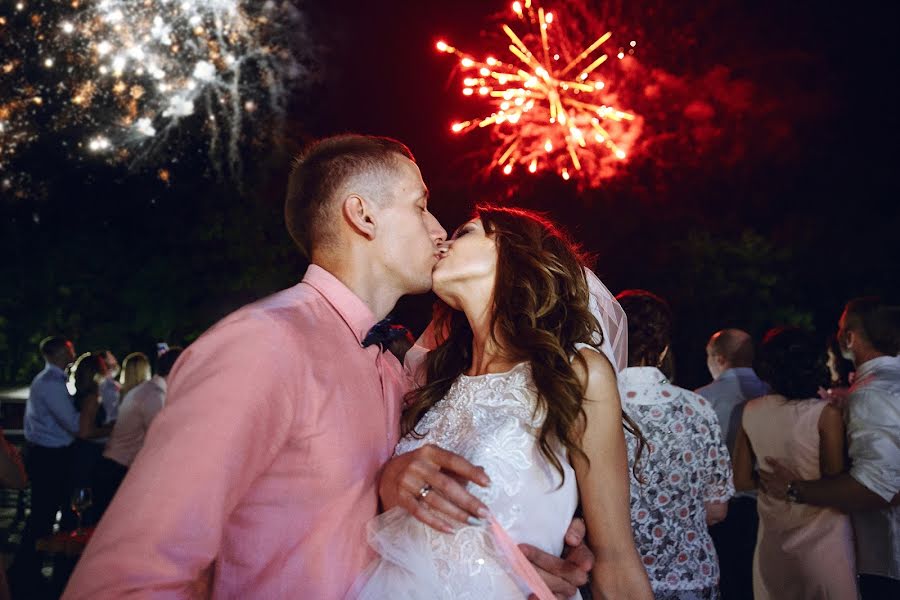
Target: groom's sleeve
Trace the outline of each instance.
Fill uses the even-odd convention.
[[[219,553],[226,521],[254,481],[268,467],[288,437],[294,409],[284,363],[285,333],[264,314],[245,311],[227,318],[190,346],[180,358],[168,380],[168,395],[165,406],[151,426],[144,445],[81,558],[63,597],[68,599],[171,598],[192,598]]]

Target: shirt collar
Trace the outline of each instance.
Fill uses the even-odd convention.
[[[49,372],[63,376],[65,379],[65,371],[59,367],[48,362],[45,362],[45,370]]]
[[[895,356],[882,356],[868,360],[857,368],[855,380],[859,382],[862,378],[878,369],[883,368],[900,369],[900,359]]]
[[[621,382],[627,385],[644,385],[665,384],[669,382],[666,377],[657,367],[628,367],[618,374]]]
[[[749,367],[736,367],[734,368],[730,368],[722,372],[717,379],[736,379],[748,375],[755,376],[755,373],[753,369]]]
[[[372,312],[364,302],[331,273],[317,265],[311,263],[302,281],[316,289],[334,308],[353,332],[360,344],[376,321]]]

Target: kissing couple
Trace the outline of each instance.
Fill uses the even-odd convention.
[[[220,321],[186,349],[170,374],[167,402],[75,570],[63,598],[393,598],[569,598],[589,579],[594,598],[652,598],[652,592],[631,535],[625,432],[641,435],[622,413],[615,372],[625,366],[625,316],[601,282],[586,268],[577,247],[557,227],[539,215],[515,208],[483,206],[450,237],[428,209],[428,191],[410,151],[396,140],[345,134],[316,142],[294,162],[285,205],[286,228],[311,263],[301,283],[240,309]],[[377,344],[364,345],[369,330],[389,313],[402,295],[434,291],[439,299],[433,323],[402,364]]]

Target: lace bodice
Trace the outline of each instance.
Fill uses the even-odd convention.
[[[715,413],[707,401],[697,394],[670,384],[659,370],[651,367],[626,368],[620,375],[619,388],[625,412],[638,424],[650,447],[643,454],[637,470],[644,482],[631,481],[631,514],[636,544],[654,591],[699,589],[716,586],[719,579],[718,562],[713,543],[707,529],[704,506],[705,502],[726,502],[734,493],[729,455],[723,442]],[[630,465],[634,462],[637,445],[636,438],[626,435]]]
[[[562,553],[564,535],[577,506],[577,486],[574,472],[562,451],[556,453],[564,468],[565,480],[560,487],[561,477],[540,451],[536,437],[544,415],[536,413],[536,394],[528,363],[521,363],[506,373],[459,377],[446,396],[427,412],[416,428],[421,438],[409,434],[398,443],[397,453],[404,453],[430,443],[455,452],[485,469],[492,482],[488,489],[470,484],[469,490],[488,506],[497,520],[516,543],[529,543],[555,555]],[[419,579],[427,567],[421,559],[421,554],[428,554],[441,589],[407,597],[454,598],[524,598],[505,566],[484,526],[464,526],[454,534],[444,534],[421,524],[400,509],[392,509],[377,519],[370,531],[370,541],[385,561],[406,562],[419,561],[418,565],[402,564]],[[380,593],[398,594],[396,572],[389,578],[377,573],[367,588],[373,599]]]

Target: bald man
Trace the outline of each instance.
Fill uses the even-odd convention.
[[[696,391],[711,403],[717,415],[722,433],[730,452],[732,451],[736,435],[740,426],[743,407],[747,400],[767,394],[769,390],[768,386],[760,380],[752,368],[754,350],[752,338],[747,332],[737,329],[724,329],[713,334],[706,347],[708,369],[714,381]]]
[[[713,379],[711,383],[695,391],[710,402],[717,415],[723,438],[726,442],[729,452],[733,452],[736,435],[740,427],[743,409],[748,400],[769,393],[769,386],[761,381],[752,368],[754,349],[752,338],[747,332],[737,329],[724,329],[713,334],[706,347],[708,369]],[[730,499],[727,519],[709,528],[719,557],[721,575],[720,590],[723,600],[742,598],[752,599],[752,562],[758,524],[755,494],[741,493]]]

